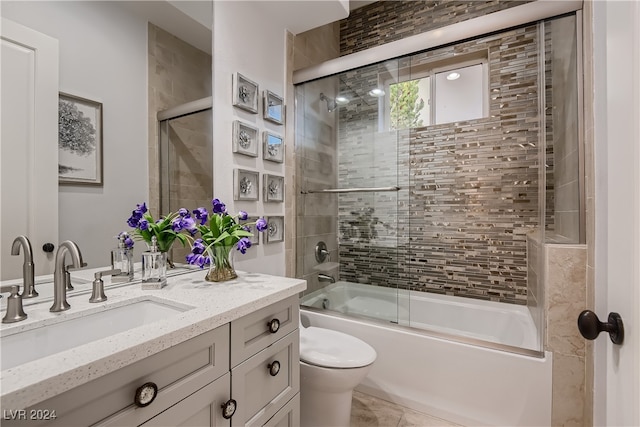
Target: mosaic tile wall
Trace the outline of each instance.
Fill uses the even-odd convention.
[[[398,185],[404,190],[396,193],[368,193],[342,194],[339,198],[339,247],[341,280],[360,282],[520,304],[527,303],[526,234],[538,225],[538,32],[536,24],[416,55],[411,58],[412,64],[435,61],[455,55],[485,51],[489,60],[490,99],[489,118],[438,125],[374,137],[378,124],[378,103],[364,98],[339,110],[339,183],[340,187]],[[356,90],[378,83],[378,71],[389,70],[389,64],[381,64],[343,74],[340,89]]]
[[[364,50],[383,44],[473,18],[527,3],[533,0],[509,0],[435,1],[417,0],[405,1],[383,0],[351,11],[350,16],[340,22],[340,46],[341,56]]]

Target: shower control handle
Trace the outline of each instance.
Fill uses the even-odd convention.
[[[590,310],[583,310],[578,317],[578,327],[583,337],[590,340],[594,340],[603,331],[608,332],[611,340],[614,344],[622,345],[624,338],[624,330],[622,318],[618,313],[613,312],[608,314],[608,322],[606,323],[601,322],[596,314]]]

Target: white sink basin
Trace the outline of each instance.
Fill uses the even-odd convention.
[[[0,338],[1,366],[0,370],[4,370],[41,358],[122,332],[140,326],[164,319],[168,316],[182,312],[188,309],[150,300],[143,300],[130,303],[126,305],[112,307],[90,314],[7,335]]]

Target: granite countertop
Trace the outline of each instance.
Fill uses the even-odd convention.
[[[50,313],[51,300],[44,298],[42,302],[35,303],[40,297],[30,301],[24,308],[28,316],[26,320],[11,324],[1,324],[0,335],[5,336],[69,319],[86,316],[105,309],[144,300],[149,300],[178,307],[186,310],[172,314],[163,319],[141,326],[132,325],[129,330],[4,370],[0,371],[0,397],[3,409],[23,409],[107,374],[281,300],[297,294],[306,288],[306,281],[302,280],[261,274],[238,272],[238,278],[232,281],[217,283],[204,281],[205,271],[184,269],[182,274],[169,277],[167,286],[159,290],[142,290],[139,279],[131,284],[109,287],[109,278],[104,278],[108,300],[101,303],[88,303],[89,295],[86,290],[81,295],[67,296],[71,309],[61,313]],[[90,289],[93,273],[102,269],[74,271],[72,278],[85,279],[84,288]],[[52,284],[37,286],[38,291]]]

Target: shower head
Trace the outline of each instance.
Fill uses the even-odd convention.
[[[336,109],[337,105],[335,99],[327,97],[324,93],[320,93],[320,100],[322,101],[326,101],[327,103],[327,108],[329,112],[333,112]]]

